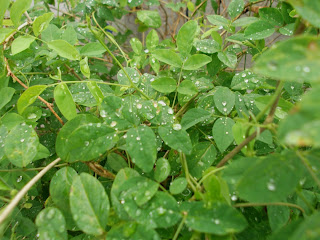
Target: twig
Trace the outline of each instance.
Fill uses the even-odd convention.
[[[85,162],[86,165],[97,174],[100,176],[113,180],[115,179],[115,175],[112,173],[103,168],[99,163],[95,162]]]
[[[67,71],[71,72],[78,80],[82,81],[83,79],[76,73],[74,69],[70,67],[66,64],[63,65],[69,70]]]
[[[4,224],[4,222],[11,213],[16,206],[17,206],[20,201],[24,196],[31,188],[34,184],[40,180],[43,175],[58,163],[61,159],[59,158],[57,158],[47,166],[34,177],[19,191],[11,201],[3,210],[0,215],[0,225]]]
[[[7,59],[5,58],[4,58],[6,65],[6,66],[8,73],[7,75],[10,76],[22,86],[26,89],[28,89],[28,86],[25,85],[11,70]],[[63,126],[64,124],[64,122],[63,121],[54,110],[52,107],[52,105],[41,97],[39,96],[38,95],[38,99],[45,104],[58,120]]]

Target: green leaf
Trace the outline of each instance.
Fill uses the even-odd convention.
[[[196,40],[194,43],[194,47],[195,47],[197,51],[199,51],[210,54],[217,52],[221,50],[221,45],[217,41],[209,39],[205,39],[203,40]]]
[[[29,9],[30,6],[32,2],[32,0],[16,0],[12,5],[10,11],[10,18],[13,23],[16,26],[14,27],[18,27],[20,23],[20,20],[24,12]]]
[[[149,127],[145,126],[138,126],[140,127],[128,129],[126,142],[127,150],[129,154],[132,158],[133,163],[134,163],[145,172],[149,172],[151,171],[156,160],[157,152],[156,137],[153,131]]]
[[[34,129],[24,123],[23,123],[14,127],[7,136],[4,143],[4,148],[5,154],[11,163],[18,167],[26,167],[33,160],[37,153],[37,149],[39,144],[39,140],[37,134]]]
[[[181,207],[183,211],[187,211],[186,225],[191,228],[195,230],[200,232],[209,233],[217,235],[224,235],[232,233],[240,232],[247,227],[247,223],[245,218],[237,210],[230,206],[226,204],[218,203],[213,204],[210,208],[206,208],[202,202],[184,202]]]
[[[319,59],[320,53],[320,40],[317,38],[309,36],[301,36],[286,40],[275,45],[273,48],[266,51],[258,58],[253,68],[254,72],[275,79],[300,82],[304,81],[311,82],[319,82],[320,77],[318,73],[320,68],[320,63]]]
[[[180,28],[180,29],[178,33],[176,41],[177,47],[182,57],[185,58],[188,56],[192,48],[193,42],[196,35],[198,31],[198,25],[196,21],[192,20],[187,22]]]
[[[22,114],[25,109],[33,103],[35,102],[35,101],[38,97],[47,87],[46,85],[37,85],[33,86],[24,91],[23,93],[18,100],[17,105],[18,113],[21,114]]]
[[[55,51],[62,57],[66,58],[70,60],[80,60],[80,55],[78,51],[75,47],[64,40],[54,40],[47,43],[49,48]]]
[[[155,79],[151,84],[152,88],[153,88],[159,92],[164,93],[169,93],[175,91],[177,85],[176,80],[170,77],[162,77]]]
[[[246,138],[247,129],[249,128],[249,125],[246,124],[240,121],[233,125],[232,130],[235,141],[238,145],[242,143]],[[241,151],[246,154],[247,152],[248,146],[250,146],[249,149],[253,149],[255,139],[247,145],[242,148]],[[251,128],[249,135],[251,135],[255,130],[255,128]]]
[[[186,70],[196,70],[204,66],[212,61],[212,58],[206,55],[202,54],[194,54],[186,60],[183,66],[183,69]]]
[[[36,220],[36,224],[38,228],[39,240],[66,240],[68,239],[68,235],[66,229],[66,223],[64,218],[62,214],[58,209],[53,207],[49,207],[42,210],[37,216]]]
[[[61,31],[57,26],[53,24],[49,24],[49,25],[41,34],[41,39],[47,42],[49,42],[53,40],[57,40],[61,38]]]
[[[86,57],[80,61],[80,68],[81,72],[86,78],[90,79],[90,68],[88,64],[88,58]]]
[[[113,169],[113,170],[117,172],[126,167],[128,167],[128,165],[124,158],[122,157],[118,154],[114,153],[109,153],[107,157],[107,165]]]
[[[29,48],[31,44],[35,41],[35,38],[31,36],[19,36],[19,37],[15,39],[12,43],[11,47],[11,51],[12,55],[18,54],[19,53]]]
[[[169,162],[168,160],[164,158],[161,158],[156,161],[156,168],[154,174],[154,179],[158,182],[163,182],[169,175],[171,171],[171,167]]]
[[[286,152],[286,155],[274,154],[261,159],[244,173],[237,186],[237,190],[240,197],[251,202],[274,202],[286,200],[286,197],[294,191],[299,182],[302,172],[298,163],[300,161],[294,153]]]
[[[233,18],[237,17],[240,13],[242,13],[243,10],[245,5],[244,2],[244,0],[232,0],[229,5],[228,8],[228,12],[230,17]]]
[[[226,65],[231,68],[235,68],[237,63],[237,55],[232,51],[226,51],[222,52],[218,52],[218,57],[220,61]]]
[[[80,49],[80,53],[82,56],[93,57],[99,57],[107,50],[98,42],[91,42],[87,44]]]
[[[284,35],[288,36],[292,36],[294,32],[295,27],[295,23],[291,23],[291,24],[286,25],[283,27],[279,29],[279,32]]]
[[[0,26],[2,26],[2,22],[5,15],[6,11],[8,8],[10,4],[10,0],[2,0],[0,3]]]
[[[89,90],[97,102],[99,106],[101,104],[104,98],[104,96],[100,88],[97,83],[98,82],[92,81],[91,81],[87,83],[87,86]]]
[[[210,112],[201,108],[194,108],[189,110],[184,114],[184,115],[181,120],[182,129],[186,130],[191,127],[210,118],[211,114]]]
[[[179,194],[183,192],[187,186],[188,182],[187,184],[187,179],[184,177],[181,177],[177,178],[173,181],[170,184],[170,185],[169,189],[171,194],[176,195],[174,194]]]
[[[244,33],[246,38],[250,40],[257,40],[264,39],[272,35],[275,31],[274,26],[270,24],[270,23],[266,21],[260,20],[249,25],[246,29]]]
[[[208,18],[206,19],[210,20],[208,21],[214,25],[218,26],[227,27],[230,23],[230,21],[222,16],[218,15],[210,15],[206,17]]]
[[[220,152],[224,152],[230,145],[233,141],[234,139],[232,131],[232,128],[235,123],[234,122],[231,118],[226,118],[228,117],[224,118],[220,118],[217,120],[215,122],[212,129],[212,135]]]
[[[228,115],[232,110],[235,104],[235,97],[234,93],[228,88],[226,87],[219,87],[214,94],[214,99],[215,105],[220,112],[225,115]]]
[[[182,81],[177,90],[180,94],[188,95],[192,96],[196,94],[198,91],[198,90],[195,84],[190,80],[185,80],[183,81]]]
[[[187,160],[188,166],[189,171],[192,176],[198,179],[201,177],[205,170],[209,168],[215,160],[216,158],[217,152],[215,147],[209,142],[198,142],[194,147],[191,155],[187,156]]]
[[[10,36],[10,34],[12,34],[15,30],[11,28],[0,28],[0,44],[2,44],[6,39],[6,38]]]
[[[78,40],[77,37],[77,33],[74,29],[73,26],[69,26],[71,25],[67,26],[65,30],[63,31],[61,35],[61,39],[66,41],[67,42],[72,45],[75,45],[76,44]]]
[[[320,27],[320,18],[318,12],[319,14],[320,8],[320,3],[319,1],[307,0],[290,0],[289,2],[293,5],[295,9],[301,17],[305,19],[309,22],[316,27]]]
[[[269,7],[271,8],[260,8],[259,11],[259,15],[261,19],[266,21],[272,25],[275,26],[282,26],[284,23],[283,17],[281,13],[278,9]]]
[[[57,171],[51,179],[50,184],[50,195],[54,204],[60,209],[63,214],[67,224],[67,228],[70,229],[75,225],[74,221],[72,217],[70,208],[69,195],[73,179],[77,176],[77,173],[73,168],[69,167],[65,167]]]
[[[0,125],[0,162],[1,160],[5,154],[5,152],[4,147],[5,147],[4,143],[6,138],[8,134],[8,130],[6,126],[4,125]]]
[[[104,232],[108,219],[110,205],[108,195],[107,195],[103,186],[96,178],[92,176],[87,173],[81,173],[80,175],[74,178],[72,184],[70,192],[70,205],[73,218],[80,229],[84,232],[91,235],[100,235]]]
[[[131,38],[130,40],[130,44],[132,48],[132,49],[135,53],[139,55],[140,54],[141,54],[143,46],[142,45],[141,41],[137,38]]]
[[[288,239],[291,240],[314,240],[319,239],[320,235],[319,230],[320,212],[316,212],[312,214],[312,215],[305,218],[305,222],[304,220],[299,226],[294,229],[291,229],[294,231],[293,235]]]
[[[147,26],[153,28],[159,28],[161,25],[161,18],[158,12],[159,11],[157,11],[142,10],[137,12],[137,18]]]
[[[49,12],[51,13],[46,13],[36,18],[34,22],[33,23],[33,31],[35,35],[36,36],[37,36],[48,27],[50,23],[54,16],[54,13],[53,13]]]
[[[134,83],[138,83],[140,79],[140,74],[133,68],[125,67],[124,69],[127,73],[133,82]],[[120,84],[126,85],[130,86],[131,84],[128,78],[124,72],[123,70],[120,70],[117,75],[117,79]]]
[[[141,224],[134,222],[124,222],[113,226],[108,233],[108,239],[113,239],[132,240],[136,240],[147,239],[160,240],[160,238],[156,231],[150,228],[146,225]]]
[[[174,67],[180,67],[182,66],[182,62],[180,58],[174,51],[167,49],[158,49],[154,51],[153,50],[152,56],[158,60]]]
[[[146,43],[147,49],[151,51],[156,48],[159,44],[159,38],[157,33],[153,28],[148,34],[146,38]]]
[[[287,224],[290,218],[290,208],[286,206],[268,206],[267,209],[269,222],[270,226],[273,231],[277,231],[278,230]]]
[[[235,27],[242,27],[247,26],[255,22],[259,21],[259,18],[255,17],[242,17],[238,19],[231,24]]]
[[[190,154],[192,150],[192,145],[191,140],[187,132],[186,131],[181,129],[181,125],[179,124],[174,124],[174,126],[173,127],[167,126],[166,127],[162,126],[159,127],[158,130],[160,136],[167,145],[174,149],[184,153],[186,154]]]
[[[74,118],[66,123],[62,128],[59,133],[57,137],[56,144],[56,149],[57,155],[67,162],[73,162],[78,160],[87,161],[93,160],[93,159],[98,157],[113,146],[113,142],[115,131],[111,128],[101,123],[100,119],[97,118],[91,115],[79,115]]]
[[[70,91],[69,90],[68,86],[64,83],[61,83],[57,85],[54,90],[54,95],[55,101],[60,111],[64,116],[67,120],[70,120],[77,116],[77,111],[76,106],[74,102]]]
[[[15,92],[15,89],[10,87],[5,87],[0,90],[0,94],[1,98],[0,99],[0,110],[8,103],[9,103],[13,96]]]

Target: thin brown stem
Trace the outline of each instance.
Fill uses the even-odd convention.
[[[83,79],[76,73],[74,69],[70,67],[66,64],[63,65],[69,70],[67,71],[71,72],[78,80],[82,81]]]
[[[115,175],[104,168],[99,163],[95,162],[85,162],[86,165],[97,174],[100,176],[113,180],[115,179]]]

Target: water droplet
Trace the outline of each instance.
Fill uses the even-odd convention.
[[[142,108],[142,104],[138,103],[140,104],[137,104],[137,109],[141,109]]]
[[[276,185],[275,187],[274,181],[275,180],[271,179],[270,180],[267,184],[267,186],[268,190],[273,191],[277,190],[276,189]]]
[[[24,142],[25,140],[26,139],[21,139],[20,142]]]
[[[221,105],[226,106],[227,102],[225,101],[221,103],[223,104]]]
[[[310,72],[310,68],[307,66],[306,65],[303,69],[303,70],[305,73],[309,73]]]
[[[19,176],[16,181],[18,182],[18,183],[22,181],[23,177],[21,176]]]
[[[182,129],[180,128],[182,128],[180,124],[176,123],[178,124],[173,124],[173,129],[177,131],[180,130]]]
[[[116,121],[112,121],[110,125],[111,127],[115,127],[117,124],[117,122]]]
[[[136,137],[137,142],[138,141],[142,139],[140,137]]]

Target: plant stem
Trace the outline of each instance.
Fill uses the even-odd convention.
[[[58,163],[62,159],[58,158],[53,161],[47,166],[42,170],[27,183],[15,196],[11,201],[2,211],[0,215],[0,225],[4,224],[4,222],[9,216],[13,210],[24,196],[31,188],[34,184],[40,180],[43,175]]]
[[[185,222],[187,217],[187,213],[185,212],[183,212],[184,215],[177,229],[173,238],[171,239],[173,240],[177,240],[178,237],[180,233]]]
[[[304,209],[303,209],[299,206],[295,204],[283,202],[272,202],[268,203],[238,203],[233,205],[233,207],[239,208],[242,207],[247,207],[264,206],[286,206],[296,208],[300,210],[303,214],[305,213]]]
[[[186,178],[188,183],[194,192],[197,192],[197,190],[195,186],[194,185],[189,173],[188,167],[185,156],[183,153],[180,153],[180,159],[182,167],[185,173]]]

